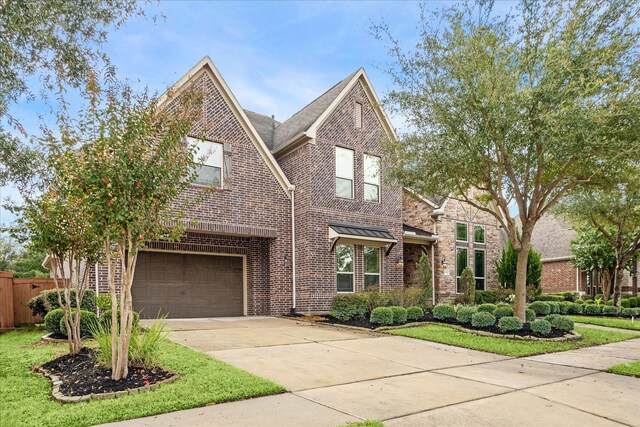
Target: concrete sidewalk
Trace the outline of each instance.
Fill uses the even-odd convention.
[[[402,337],[355,331],[279,319],[242,319],[232,321],[210,320],[210,328],[203,322],[169,322],[174,329],[171,339],[202,351],[226,362],[282,384],[291,392],[285,394],[210,406],[122,422],[112,425],[126,426],[333,426],[363,419],[378,419],[390,426],[503,426],[545,426],[640,425],[640,379],[607,374],[600,371],[620,362],[640,359],[640,339],[567,352],[517,359]]]

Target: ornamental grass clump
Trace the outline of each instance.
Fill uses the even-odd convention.
[[[420,320],[424,318],[424,311],[421,307],[417,306],[413,306],[408,308],[407,309],[407,320],[413,321]]]
[[[496,319],[494,315],[490,313],[484,312],[477,312],[472,315],[471,321],[471,325],[475,328],[487,328],[492,326],[496,323]]]
[[[390,306],[392,307],[388,307],[392,310],[393,316],[393,323],[396,324],[402,324],[406,323],[407,319],[407,311],[404,307],[396,306]]]
[[[464,324],[470,324],[471,322],[471,318],[474,313],[476,313],[476,311],[475,307],[458,306],[456,313],[456,318],[457,322]]]
[[[456,319],[456,310],[452,305],[448,304],[439,304],[434,307],[433,312],[433,318],[444,321],[452,321]]]
[[[541,336],[545,336],[549,334],[551,331],[552,326],[551,323],[546,320],[542,319],[540,320],[536,320],[530,323],[530,325],[532,332]]]
[[[393,312],[390,307],[378,307],[373,309],[370,316],[370,322],[374,324],[383,325],[392,325],[394,320]]]
[[[485,303],[478,306],[477,309],[478,312],[484,312],[492,314],[497,307],[495,304],[489,303]]]
[[[499,330],[503,333],[514,333],[523,329],[523,325],[522,321],[518,317],[508,316],[503,316],[498,321],[498,326]]]
[[[536,314],[537,315],[541,316],[545,316],[551,313],[551,308],[547,302],[538,301],[534,301],[536,302],[531,303],[528,308],[532,309]]]

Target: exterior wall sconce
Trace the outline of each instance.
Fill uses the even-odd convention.
[[[396,267],[398,267],[399,268],[404,266],[404,262],[402,258],[401,257],[397,259],[396,263]]]
[[[441,263],[443,267],[446,267],[448,264],[447,260],[445,256],[443,256],[441,260]]]
[[[286,253],[283,258],[286,264],[288,264],[290,262],[291,258],[289,254],[287,253]]]

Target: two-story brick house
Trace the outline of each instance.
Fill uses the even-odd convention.
[[[321,312],[329,310],[332,298],[338,293],[354,292],[378,285],[383,289],[399,288],[415,282],[415,261],[423,249],[429,253],[435,268],[434,280],[439,298],[456,294],[454,260],[466,254],[468,265],[478,265],[482,249],[488,266],[500,249],[496,223],[446,197],[438,203],[389,184],[382,167],[380,141],[395,138],[394,131],[364,70],[357,70],[282,123],[271,117],[242,109],[210,59],[205,57],[171,88],[175,92],[194,84],[204,95],[202,118],[190,134],[201,136],[204,129],[204,140],[189,139],[204,157],[196,183],[175,201],[175,207],[184,212],[188,230],[179,242],[151,242],[139,255],[133,286],[134,308],[150,318],[161,312],[172,318],[283,314],[294,308],[300,312]],[[89,275],[98,292],[107,292],[106,268],[96,265]],[[478,281],[491,288],[496,281],[491,268],[477,269]],[[467,224],[467,241],[455,240],[460,235],[462,223]],[[480,225],[485,241],[475,241],[474,237]],[[215,192],[205,192],[203,184],[219,187]]]

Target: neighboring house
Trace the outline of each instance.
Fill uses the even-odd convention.
[[[410,190],[405,189],[403,194],[404,246],[404,275],[406,284],[417,284],[419,280],[416,264],[422,253],[426,252],[430,257],[432,262],[435,301],[443,301],[454,297],[461,292],[459,279],[463,269],[469,267],[474,271],[476,282],[476,289],[487,290],[500,287],[494,264],[499,259],[503,244],[503,233],[497,220],[493,215],[478,209],[465,202],[447,197],[423,197]]]
[[[384,291],[416,283],[415,263],[423,250],[429,253],[434,269],[434,282],[439,300],[456,294],[456,277],[467,264],[475,270],[479,289],[497,286],[494,264],[502,246],[495,219],[454,199],[430,200],[389,184],[382,166],[380,141],[397,137],[363,68],[355,71],[288,119],[279,123],[273,117],[243,110],[209,58],[205,57],[171,88],[178,93],[185,85],[196,85],[204,94],[203,116],[190,135],[200,135],[206,130],[204,141],[191,140],[207,158],[200,168],[197,181],[175,201],[175,207],[184,212],[187,230],[179,242],[150,242],[139,255],[132,290],[135,310],[150,318],[162,312],[173,318],[282,314],[294,309],[300,312],[327,312],[335,294],[359,291],[378,286]],[[108,292],[105,266],[91,266],[90,281],[101,292]],[[218,186],[218,191],[206,191],[202,184]]]

